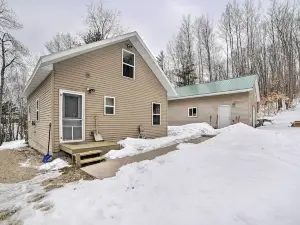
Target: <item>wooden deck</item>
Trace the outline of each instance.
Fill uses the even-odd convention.
[[[81,153],[90,151],[95,150],[102,150],[104,154],[109,151],[115,149],[113,150],[118,150],[120,149],[120,145],[115,142],[105,141],[103,142],[93,142],[75,143],[70,143],[60,144],[60,149],[63,151],[68,153],[72,155],[77,153]]]

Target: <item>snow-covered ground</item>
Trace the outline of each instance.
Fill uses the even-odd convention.
[[[163,225],[167,224],[180,225],[184,224],[227,225],[300,225],[300,144],[299,140],[300,128],[288,127],[293,120],[300,120],[300,107],[296,111],[286,112],[276,116],[274,125],[270,124],[258,130],[240,123],[221,130],[220,134],[209,140],[199,144],[179,144],[179,151],[174,151],[150,161],[144,161],[127,165],[121,168],[115,177],[102,180],[82,181],[49,192],[47,196],[37,201],[24,201],[25,197],[30,197],[29,191],[20,197],[18,193],[16,198],[11,193],[9,199],[22,209],[10,219],[23,221],[24,225],[59,224],[100,224],[107,225],[138,224],[142,225],[151,224]],[[39,185],[35,184],[27,186],[15,186],[16,191],[29,189],[41,191]],[[11,201],[5,198],[0,186],[0,211],[3,200],[8,205]],[[39,209],[38,205],[42,207],[50,206],[50,210],[45,212]]]
[[[67,167],[71,166],[65,161],[59,158],[56,159],[50,162],[45,163],[39,166],[32,165],[30,161],[30,159],[26,160],[25,162],[21,162],[19,163],[20,167],[31,168],[33,168],[44,171],[56,171],[66,167]]]
[[[106,158],[112,159],[121,158],[127,156],[131,156],[150,151],[156,149],[172,145],[177,143],[181,143],[189,140],[201,137],[203,135],[215,135],[216,133],[213,127],[206,123],[195,123],[193,124],[189,124],[181,126],[168,126],[168,136],[154,139],[144,139],[128,138],[119,142],[119,143],[123,148],[120,150],[112,150],[106,154]]]
[[[12,217],[5,221],[0,220],[0,224],[23,224],[19,221],[25,220],[28,216],[34,215],[35,211],[32,207],[42,209],[45,207],[52,207],[52,203],[46,201],[41,202],[40,199],[47,195],[46,191],[44,189],[40,184],[44,180],[50,179],[60,176],[60,172],[55,171],[39,175],[34,178],[30,180],[13,184],[0,184],[0,219],[2,213],[7,212],[18,212]],[[45,224],[43,221],[39,224]]]
[[[59,158],[56,159],[51,162],[46,163],[40,166],[38,169],[41,170],[52,171],[59,170],[63,168],[71,166],[67,163],[67,162]]]
[[[0,150],[18,149],[21,148],[28,146],[27,145],[25,142],[25,140],[19,140],[15,141],[1,143],[3,144],[0,146]]]
[[[293,112],[287,112],[275,118],[275,125],[269,125],[260,129],[256,129],[242,124],[237,124],[222,130],[218,136],[200,144],[180,144],[178,150],[150,161],[135,163],[122,167],[115,177],[103,180],[83,181],[66,186],[52,191],[38,203],[42,205],[52,205],[51,209],[46,212],[35,209],[36,202],[23,204],[22,210],[15,214],[12,218],[16,220],[21,219],[25,225],[46,224],[102,224],[106,225],[139,224],[144,225],[149,224],[174,224],[237,225],[256,224],[273,225],[300,225],[300,144],[295,135],[300,133],[300,128],[288,128],[289,120],[293,120],[298,116]],[[299,114],[300,108],[296,108]]]
[[[268,130],[273,131],[279,133],[283,133],[291,135],[295,135],[299,137],[298,138],[300,137],[300,129],[296,127],[291,127],[291,123],[297,120],[299,121],[300,119],[300,103],[298,106],[297,104],[296,110],[292,111],[293,110],[283,112],[278,114],[274,117],[274,124],[266,123],[265,123],[263,127],[259,127],[259,129],[264,130]]]

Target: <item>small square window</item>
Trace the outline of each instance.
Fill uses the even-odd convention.
[[[134,78],[135,74],[135,57],[134,53],[132,53],[124,49],[122,51],[122,74],[124,77],[133,78]]]
[[[115,108],[111,107],[106,106],[105,110],[105,114],[109,115],[113,115],[114,113],[114,109]]]
[[[152,103],[152,125],[161,125],[161,104],[159,103]]]
[[[106,100],[106,105],[109,106],[114,106],[114,98],[111,98],[107,97]]]
[[[188,108],[188,117],[197,117],[197,107],[191,107],[193,108]]]
[[[115,98],[113,97],[109,97],[105,96],[104,99],[104,115],[115,115]]]
[[[130,78],[134,78],[134,67],[133,67],[123,64],[123,76]]]
[[[134,54],[125,50],[123,50],[123,63],[125,63],[129,65],[134,66]]]

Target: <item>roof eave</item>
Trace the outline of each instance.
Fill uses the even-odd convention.
[[[253,90],[253,88],[249,88],[247,89],[242,89],[233,91],[219,92],[206,94],[200,95],[195,95],[179,97],[172,98],[168,98],[169,101],[176,100],[186,99],[197,98],[213,96],[223,95],[232,94],[240,93],[249,92]]]
[[[53,69],[53,64],[49,64],[51,65],[43,66],[39,66],[37,70],[35,70],[33,74],[28,81],[23,93],[23,97],[28,97],[37,87],[33,86],[35,80],[38,84],[41,84]],[[37,78],[34,78],[35,77]]]

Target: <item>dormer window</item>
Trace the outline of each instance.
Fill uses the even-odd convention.
[[[134,79],[135,75],[135,54],[124,49],[122,49],[122,76],[129,78],[130,78]]]

